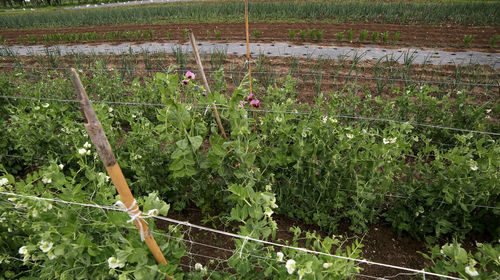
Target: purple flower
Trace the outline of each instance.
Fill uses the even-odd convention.
[[[244,107],[245,106],[247,102],[245,101],[240,101],[240,102],[239,106],[242,107]]]
[[[254,108],[259,108],[260,104],[259,106],[260,101],[257,99],[250,101],[250,105],[256,107]]]
[[[182,81],[186,86],[188,84],[190,80],[188,79],[186,79]]]
[[[195,79],[195,74],[190,71],[187,71],[185,75],[187,79]]]
[[[253,99],[253,95],[254,94],[250,93],[247,98],[248,98],[249,101],[252,101]]]

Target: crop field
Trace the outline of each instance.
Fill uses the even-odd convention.
[[[251,43],[312,47],[349,47],[353,55],[333,57],[299,56],[271,56],[248,48],[248,57],[239,55],[224,43],[246,44],[245,1],[196,1],[103,8],[62,9],[94,2],[4,2],[9,10],[0,12],[0,279],[471,279],[500,279],[500,1],[291,1],[250,1],[248,39]],[[62,53],[64,46],[101,46],[111,50],[120,44],[159,43],[177,43],[171,50],[113,53]],[[417,61],[414,50],[432,50],[452,58],[460,53],[470,53],[471,63],[441,64]],[[184,48],[192,33],[198,42],[211,42],[215,46],[212,52],[201,52],[198,64],[193,48]],[[360,49],[367,46],[376,51],[398,50],[401,57],[368,55]],[[18,54],[16,50],[40,45],[41,53]],[[477,54],[492,60],[488,65],[472,62]]]

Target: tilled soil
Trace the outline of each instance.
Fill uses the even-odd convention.
[[[500,41],[494,48],[490,48],[490,41],[494,35],[500,35],[500,27],[487,27],[444,25],[439,26],[421,25],[408,25],[365,23],[292,23],[257,22],[250,24],[250,34],[252,42],[261,41],[290,41],[290,30],[296,30],[294,42],[298,43],[303,42],[298,31],[302,30],[306,31],[306,42],[311,43],[307,30],[324,30],[323,38],[319,41],[311,41],[323,45],[349,45],[356,46],[365,45],[393,45],[397,47],[405,46],[429,48],[436,48],[453,51],[468,50],[476,50],[486,52],[500,52]],[[245,36],[244,23],[184,23],[137,25],[103,26],[97,26],[70,28],[36,29],[18,30],[0,30],[0,35],[4,37],[7,44],[20,44],[19,36],[32,35],[41,36],[45,34],[62,33],[80,33],[93,32],[102,33],[118,31],[154,30],[156,41],[166,40],[168,31],[171,38],[180,39],[184,38],[184,29],[192,29],[198,40],[215,39],[214,30],[220,30],[220,39],[229,40],[242,40]],[[386,44],[382,43],[382,34],[376,42],[371,42],[371,36],[373,32],[382,32],[390,31],[390,36]],[[473,40],[468,48],[464,48],[464,35],[473,35]],[[359,37],[362,30],[368,30],[368,37],[363,43],[359,43]],[[347,31],[352,29],[354,33],[351,43],[347,41]],[[344,32],[343,42],[338,42],[335,35],[339,32]],[[400,37],[395,45],[392,38],[396,32],[400,32]],[[258,39],[254,35],[253,30],[259,31]]]

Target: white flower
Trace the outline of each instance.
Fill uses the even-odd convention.
[[[263,213],[269,217],[272,217],[270,216],[274,213],[273,212],[270,208],[266,208],[265,212]]]
[[[295,271],[296,263],[293,259],[289,259],[286,263],[286,265],[285,265],[289,274],[291,274]]]
[[[108,264],[109,268],[113,269],[117,268],[121,268],[124,267],[125,264],[123,263],[118,261],[118,259],[114,257],[110,257],[109,259],[108,257]]]
[[[135,155],[133,158],[135,160],[140,159],[143,157],[140,155]]]
[[[51,253],[49,253],[48,256],[49,260],[52,260],[56,258],[57,256]]]
[[[393,137],[395,138],[383,138],[383,143],[386,144],[392,144],[396,142],[397,138],[398,137]]]
[[[330,117],[329,120],[331,123],[337,123],[338,121],[339,120]]]
[[[18,254],[27,255],[28,253],[28,251],[26,246],[21,246],[23,247],[20,247],[18,251],[20,253]]]
[[[91,148],[92,145],[90,143],[86,142],[85,143],[83,146],[83,147],[89,149],[87,148]]]
[[[487,109],[486,112],[487,114],[491,113],[492,109]]]
[[[478,166],[476,162],[472,160],[471,160],[469,164],[470,168],[472,171],[476,171],[478,170]]]
[[[460,89],[458,92],[457,90],[457,95],[461,95],[463,93]]]
[[[281,262],[282,260],[283,262],[284,254],[282,252],[278,252],[277,255],[277,260]]]
[[[355,136],[352,134],[346,134],[346,137],[349,139],[351,139]]]
[[[43,105],[42,103],[42,107],[46,108],[50,106],[49,105],[48,103],[44,103]]]
[[[78,150],[78,153],[81,155],[83,155],[87,153],[87,150],[83,148],[82,148]]]
[[[324,263],[323,266],[324,269],[328,269],[332,264],[333,263]]]
[[[7,182],[9,182],[7,178],[3,178],[1,179],[0,180],[0,186],[4,186],[5,185],[9,183]]]
[[[302,137],[305,138],[307,137],[307,132],[303,131],[305,132],[302,132]]]
[[[203,265],[199,263],[196,263],[194,267],[195,267],[195,270],[202,271],[203,269]]]
[[[274,196],[270,202],[271,206],[271,208],[278,208],[278,205],[276,203],[276,199]]]
[[[58,165],[61,170],[64,168],[64,164],[60,164]]]
[[[109,107],[108,111],[109,113],[113,112],[113,108],[111,107]]]
[[[478,276],[479,274],[475,268],[473,267],[468,266],[466,267],[465,268],[465,272],[469,275],[473,277]]]
[[[38,212],[35,208],[32,212],[32,217],[38,217]]]
[[[189,106],[186,108],[189,112],[192,108],[192,106]]]
[[[325,116],[322,118],[322,122],[325,124],[327,122],[328,118],[329,117]]]
[[[37,106],[33,108],[36,110],[39,110],[40,108],[41,107]]]
[[[53,248],[53,244],[52,242],[42,241],[41,242],[39,247],[41,251],[42,249],[42,252],[46,253],[51,250],[52,246]]]
[[[282,119],[278,116],[275,118],[276,122],[282,122]]]
[[[42,180],[43,183],[45,184],[49,184],[53,181],[49,178],[43,177]]]

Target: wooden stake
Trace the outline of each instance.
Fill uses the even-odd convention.
[[[209,85],[207,81],[203,67],[196,44],[195,36],[194,35],[191,29],[188,33],[192,47],[197,64],[199,72],[202,78],[203,83],[206,90],[211,93],[211,91]],[[216,105],[214,104],[216,103],[212,104],[212,108],[213,108],[217,123],[220,129],[223,138],[226,139],[227,137],[224,130]]]
[[[248,6],[248,0],[245,0],[245,22],[246,38],[247,58],[249,81],[249,92],[253,94],[252,87],[251,69],[250,56],[249,37],[249,33]]]
[[[135,203],[135,200],[114,155],[100,122],[97,117],[78,75],[74,68],[71,68],[72,80],[75,87],[75,91],[81,106],[80,108],[84,117],[85,121],[84,125],[92,142],[96,148],[104,165],[118,192],[122,201],[127,209],[131,209]],[[142,228],[142,234],[147,245],[153,254],[158,263],[163,264],[167,264],[166,260],[157,244],[157,243],[143,218],[139,216],[134,223],[140,232]],[[167,275],[166,279],[173,279]]]

